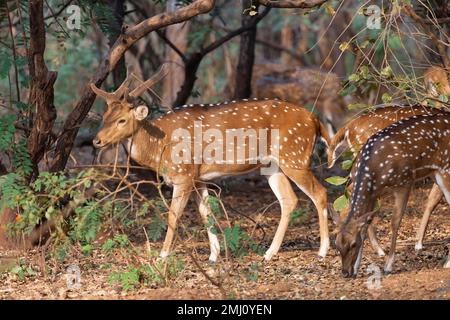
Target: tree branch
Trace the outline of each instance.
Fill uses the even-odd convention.
[[[188,59],[184,53],[171,41],[166,37],[165,33],[161,30],[156,30],[157,35],[172,49],[178,54],[183,61],[185,63],[186,63]]]
[[[323,4],[329,0],[259,0],[258,3],[264,6],[275,8],[294,8],[309,9],[317,7],[319,7]]]
[[[205,48],[200,52],[204,55],[205,55],[216,49],[231,39],[245,32],[250,30],[256,26],[270,11],[271,7],[266,7],[262,13],[257,15],[256,17],[250,25],[244,26],[229,33],[223,37],[217,40]]]
[[[129,28],[124,28],[123,32],[111,48],[106,56],[101,63],[98,69],[84,89],[82,96],[75,105],[73,110],[69,115],[63,126],[61,133],[56,145],[55,156],[51,165],[51,171],[58,171],[64,169],[70,153],[80,125],[88,113],[96,97],[96,96],[89,87],[89,83],[94,83],[99,88],[108,75],[115,67],[119,60],[132,45],[147,34],[161,28],[188,20],[198,15],[207,13],[213,9],[215,5],[215,0],[197,0],[189,5],[170,13],[165,12],[149,18]]]
[[[411,6],[407,5],[406,4],[403,8],[407,14],[409,16],[417,23],[419,23],[425,32],[430,38],[433,42],[437,49],[441,58],[442,62],[446,69],[450,67],[450,61],[447,55],[446,48],[444,44],[437,38],[423,18],[418,15]]]
[[[173,105],[175,106],[180,106],[186,103],[191,93],[195,83],[197,79],[196,74],[199,66],[202,60],[206,55],[215,50],[228,41],[237,36],[255,27],[269,12],[271,8],[266,6],[265,10],[254,19],[251,24],[241,27],[235,30],[230,32],[224,36],[218,39],[209,45],[205,48],[195,53],[190,55],[185,62],[185,80],[181,88],[178,93]]]

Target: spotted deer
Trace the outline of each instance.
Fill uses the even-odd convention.
[[[417,104],[418,105],[383,105],[371,110],[347,123],[344,127],[340,128],[336,134],[331,140],[328,150],[328,162],[329,168],[333,167],[341,151],[345,146],[349,148],[355,157],[364,143],[374,134],[396,122],[410,117],[416,115],[439,113],[439,110]],[[417,232],[415,249],[420,251],[423,247],[423,240],[430,215],[442,198],[442,193],[437,185],[433,185],[428,198],[420,226]],[[379,256],[386,255],[376,239],[376,232],[371,225],[368,230],[369,239],[372,246]],[[349,212],[342,212],[345,215]],[[349,191],[353,187],[349,186]]]
[[[260,97],[277,98],[304,106],[313,106],[321,118],[324,122],[330,137],[334,135],[336,129],[343,125],[345,119],[348,113],[344,99],[339,93],[341,86],[339,77],[334,73],[321,71],[313,68],[295,67],[273,63],[254,64],[252,86],[252,92],[255,97]]]
[[[426,91],[429,97],[434,99],[438,99],[442,95],[446,96],[450,96],[450,85],[448,81],[448,72],[444,68],[436,66],[432,66],[425,71],[424,76],[424,83]],[[441,103],[436,103],[437,108],[438,107],[442,106]]]
[[[363,246],[368,227],[376,214],[375,205],[377,199],[390,190],[394,193],[396,209],[391,220],[392,235],[390,249],[384,269],[388,273],[392,271],[395,256],[396,238],[409,195],[415,181],[429,177],[433,178],[449,204],[450,202],[450,113],[441,112],[437,114],[431,114],[415,115],[409,118],[397,122],[377,133],[367,140],[359,154],[353,170],[355,179],[350,203],[351,207],[348,216],[339,224],[336,239],[336,246],[341,255],[342,263],[342,273],[344,277],[356,276],[362,256]],[[450,256],[444,267],[450,267]]]
[[[91,84],[92,90],[100,97],[106,100],[107,109],[103,116],[103,125],[93,143],[99,148],[125,140],[132,159],[141,165],[149,168],[160,174],[166,183],[173,186],[172,200],[168,214],[168,227],[160,257],[166,257],[171,251],[178,221],[192,193],[196,194],[196,200],[203,223],[208,223],[211,212],[208,202],[208,190],[205,184],[210,180],[227,176],[240,175],[259,168],[268,168],[268,160],[275,164],[276,169],[267,175],[268,182],[281,206],[281,218],[273,240],[264,257],[267,262],[278,252],[289,223],[290,213],[296,208],[297,198],[290,184],[291,179],[314,203],[319,214],[320,237],[319,256],[324,257],[329,249],[329,239],[327,221],[327,197],[326,190],[318,181],[310,170],[311,158],[316,141],[321,137],[327,145],[329,138],[325,128],[315,116],[305,109],[294,104],[275,100],[247,100],[227,102],[219,104],[202,104],[183,106],[156,119],[146,120],[149,113],[147,106],[142,105],[134,106],[135,99],[162,77],[160,72],[129,93],[127,79],[114,93],[108,93]],[[265,156],[260,149],[257,159],[250,159],[249,154],[255,148],[248,135],[240,141],[236,133],[247,130],[256,132],[258,143],[266,139],[271,147]],[[207,232],[210,244],[210,261],[215,263],[220,253],[220,246],[216,235],[209,226]],[[223,135],[238,139],[238,144],[229,149],[222,146],[210,153],[206,153],[212,139],[223,143]],[[244,149],[244,154],[240,157],[230,157],[231,161],[210,161],[219,154],[229,152],[239,154]],[[184,136],[195,137],[197,130],[205,130],[205,135],[200,140],[190,139],[186,144],[178,145]],[[195,153],[195,148],[203,150],[204,155]],[[179,154],[183,161],[178,161]]]

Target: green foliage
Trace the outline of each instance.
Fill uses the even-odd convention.
[[[89,243],[95,240],[97,234],[101,226],[102,221],[102,217],[104,213],[102,206],[99,206],[97,200],[88,200],[82,205],[75,208],[76,217],[72,221],[72,229],[71,236],[82,243]]]
[[[306,210],[302,209],[298,210],[295,210],[291,213],[290,217],[289,226],[293,226],[295,225],[304,219],[307,214]]]
[[[11,147],[14,143],[15,125],[14,127],[15,116],[11,115],[6,115],[2,117],[0,117],[0,152],[10,151]]]
[[[160,239],[162,237],[163,233],[166,229],[167,223],[166,225],[166,221],[158,214],[155,214],[150,224],[147,229],[147,232],[149,237],[152,241],[156,241]]]
[[[70,177],[64,173],[60,172],[55,173],[41,172],[33,183],[29,184],[20,172],[16,173],[10,173],[0,177],[0,195],[3,204],[10,208],[15,208],[19,210],[20,214],[16,222],[12,225],[13,231],[22,232],[29,232],[37,225],[45,219],[56,219],[61,216],[61,201],[66,198],[81,202],[75,209],[75,215],[72,221],[72,235],[74,240],[80,241],[84,244],[93,241],[101,223],[101,219],[108,207],[107,205],[100,206],[97,201],[84,199],[83,194],[84,190],[90,187],[93,181],[99,180],[100,175],[94,170],[81,171],[76,177]],[[24,167],[23,160],[19,158],[22,162],[22,167]]]
[[[220,200],[217,197],[213,196],[208,196],[207,199],[207,203],[211,210],[212,214],[217,217],[221,217],[222,215]]]
[[[245,276],[247,280],[255,282],[258,281],[259,275],[263,268],[262,269],[262,264],[259,262],[253,262],[247,270],[247,271],[245,274]]]
[[[24,177],[28,176],[32,173],[33,169],[33,165],[28,152],[26,139],[23,136],[18,143],[12,145],[12,149],[13,159],[12,163],[17,173]]]
[[[123,290],[127,291],[135,289],[141,285],[155,285],[164,284],[168,280],[175,278],[184,267],[184,263],[173,255],[165,260],[160,260],[153,264],[149,265],[141,265],[129,267],[124,271],[113,272],[108,279],[111,284],[118,284]]]
[[[338,186],[345,184],[348,180],[348,177],[333,176],[326,179],[325,180],[325,181],[333,185]]]
[[[234,226],[226,227],[223,231],[224,240],[228,248],[234,257],[242,257],[247,255],[251,252],[254,252],[258,254],[262,254],[262,247],[254,242],[254,240],[241,228],[239,224],[235,224]]]
[[[31,266],[27,264],[24,260],[20,260],[18,264],[11,268],[10,273],[14,274],[17,278],[20,281],[24,281],[27,277],[31,277],[36,275],[36,273]]]
[[[349,197],[346,191],[344,194],[339,197],[334,201],[333,206],[334,210],[335,210],[339,212],[343,211],[348,205],[349,203]]]
[[[123,249],[129,246],[129,240],[127,235],[123,234],[119,234],[117,235],[116,235],[112,238],[108,239],[102,246],[102,251],[109,253],[116,249]]]

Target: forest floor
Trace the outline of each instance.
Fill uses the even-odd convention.
[[[39,270],[40,254],[35,252],[3,252],[0,256],[0,285],[0,299],[220,299],[224,298],[241,299],[450,299],[450,269],[442,269],[448,253],[447,245],[450,241],[450,224],[449,205],[441,203],[431,217],[423,249],[417,253],[414,249],[415,233],[421,218],[421,211],[429,191],[428,187],[416,189],[411,199],[399,233],[396,260],[393,273],[387,276],[382,273],[384,258],[377,257],[366,240],[363,259],[358,277],[354,279],[345,279],[341,277],[340,258],[333,243],[326,258],[321,260],[317,258],[318,242],[318,226],[316,214],[311,202],[298,192],[300,198],[299,207],[306,207],[306,215],[299,219],[289,228],[280,251],[272,261],[263,264],[261,256],[253,253],[233,261],[231,265],[222,261],[213,266],[207,264],[209,248],[204,234],[199,239],[183,239],[184,246],[177,245],[176,256],[183,261],[183,267],[176,277],[164,284],[141,285],[130,290],[125,290],[109,281],[111,271],[126,267],[126,261],[121,259],[122,255],[108,256],[96,251],[88,258],[80,254],[69,258],[65,265],[45,275],[41,272],[19,279],[16,274],[4,272],[7,265],[14,265],[19,258],[31,260],[37,265],[33,269]],[[221,197],[224,203],[232,206],[242,214],[252,215],[256,211],[255,206],[262,208],[271,204],[276,200],[270,189],[263,184],[257,187],[258,193],[253,192],[254,188],[245,187],[234,185]],[[393,203],[392,199],[384,199],[382,205],[383,219],[377,223],[378,237],[386,252],[389,244],[389,224]],[[276,228],[280,214],[278,205],[272,205],[265,214],[261,223],[266,235],[263,245],[268,246]],[[199,269],[187,253],[193,247],[197,248],[195,255],[201,268],[214,278],[228,265],[229,276],[225,277],[221,289],[211,283]],[[81,287],[68,289],[67,285],[65,267],[76,264],[81,270]],[[190,204],[183,220],[185,225],[200,225],[194,204]],[[144,241],[133,245],[144,250],[148,244]],[[230,210],[230,220],[243,218]],[[162,241],[149,244],[155,249],[160,249]],[[243,224],[243,228],[251,229],[251,225]],[[332,231],[334,227],[330,219],[329,226]]]

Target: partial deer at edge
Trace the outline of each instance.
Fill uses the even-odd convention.
[[[443,103],[437,102],[441,96],[450,96],[450,85],[448,81],[448,71],[441,67],[437,66],[432,66],[427,69],[424,74],[424,79],[423,79],[426,91],[429,97],[436,101],[436,107],[441,107]]]
[[[375,204],[378,199],[390,189],[394,192],[396,209],[391,219],[392,234],[390,251],[384,268],[385,272],[391,272],[394,261],[397,235],[410,192],[415,182],[429,177],[433,179],[445,196],[446,200],[450,205],[450,113],[442,112],[431,115],[416,115],[393,124],[369,138],[362,148],[354,167],[354,174],[355,180],[351,200],[351,208],[349,214],[339,226],[336,241],[336,246],[342,258],[342,272],[344,277],[356,276],[362,256],[363,244],[368,228],[376,213]],[[444,267],[450,267],[450,255]]]
[[[281,218],[271,245],[264,255],[265,260],[270,260],[278,251],[289,223],[290,214],[296,207],[297,199],[289,180],[293,181],[314,203],[318,212],[320,229],[320,243],[319,256],[324,257],[328,251],[329,245],[327,218],[327,197],[326,190],[318,181],[310,170],[311,158],[316,141],[320,136],[327,144],[329,139],[325,128],[312,113],[294,104],[275,100],[225,102],[221,104],[195,105],[184,106],[157,119],[147,120],[149,110],[145,105],[134,106],[136,98],[160,79],[164,72],[160,72],[130,92],[127,79],[114,93],[108,93],[91,84],[92,90],[100,97],[106,100],[107,109],[103,116],[103,125],[94,141],[94,145],[99,148],[125,140],[132,159],[141,165],[149,168],[160,174],[168,184],[173,186],[173,191],[168,218],[168,228],[160,257],[166,257],[171,251],[178,221],[182,214],[190,196],[195,189],[197,203],[203,222],[208,225],[211,210],[208,203],[208,190],[205,182],[222,177],[242,174],[265,166],[261,158],[255,163],[249,163],[249,159],[244,157],[243,162],[219,163],[198,160],[191,153],[187,153],[188,163],[175,163],[171,153],[174,142],[174,134],[180,130],[193,136],[196,129],[206,130],[211,129],[218,133],[231,132],[242,129],[267,130],[279,129],[279,135],[275,138],[279,143],[279,150],[271,150],[267,157],[276,159],[276,164],[280,170],[266,177],[281,206]],[[210,261],[215,262],[219,256],[220,248],[218,239],[211,226],[207,230],[211,249]],[[236,148],[244,148],[247,156],[251,150],[249,140]],[[207,141],[200,141],[201,147],[203,151]],[[196,147],[191,145],[186,147],[192,150]],[[258,132],[258,139],[263,138]],[[268,141],[269,146],[273,141]],[[278,152],[278,157],[273,157]],[[224,154],[229,150],[223,150]]]
[[[415,115],[430,114],[441,112],[437,109],[419,105],[384,105],[370,110],[366,113],[352,120],[339,130],[332,139],[328,151],[328,164],[330,169],[334,165],[344,147],[348,147],[355,158],[361,148],[371,136],[392,124]],[[431,190],[425,207],[424,212],[420,226],[417,232],[415,249],[420,251],[423,247],[423,240],[431,213],[436,207],[442,198],[443,194],[435,183]],[[376,231],[371,225],[368,230],[368,234],[370,242],[374,250],[381,256],[385,255],[384,251],[379,244],[376,238]],[[343,212],[344,217],[348,212]],[[353,186],[349,186],[349,191]]]

